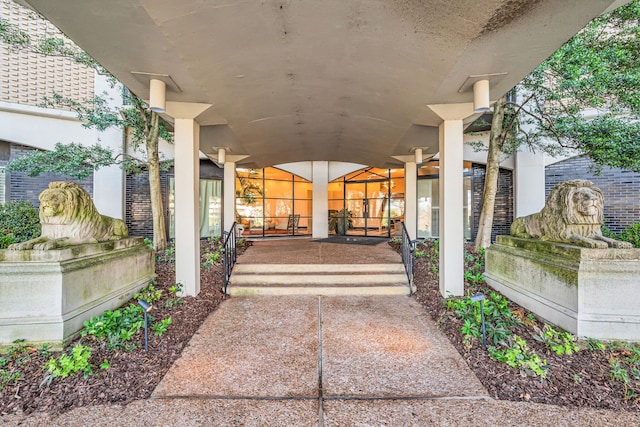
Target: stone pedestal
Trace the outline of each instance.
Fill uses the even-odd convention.
[[[154,251],[145,246],[142,238],[126,238],[118,241],[79,245],[57,250],[41,251],[0,251],[0,346],[4,346],[17,339],[24,339],[33,344],[50,343],[56,348],[62,347],[74,338],[83,326],[83,322],[93,316],[102,314],[105,310],[117,308],[155,277],[155,262]]]
[[[531,239],[522,239],[509,236],[498,236],[496,243],[486,250],[486,268],[485,277],[488,284],[515,302],[530,310],[542,318],[581,337],[588,337],[607,340],[614,339],[640,341],[640,249],[592,249]]]

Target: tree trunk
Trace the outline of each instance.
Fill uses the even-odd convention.
[[[158,141],[158,115],[152,111],[151,116],[151,124],[150,131],[146,139],[146,146],[148,161],[149,184],[152,213],[153,229],[153,243],[155,251],[164,251],[167,247],[167,242],[165,221],[161,186],[160,181],[160,173]]]
[[[490,134],[483,194],[482,205],[475,245],[475,249],[486,248],[491,244],[491,234],[493,225],[495,201],[498,183],[501,141],[503,130],[503,123],[505,111],[506,99],[504,95],[495,103],[493,111],[493,116]]]

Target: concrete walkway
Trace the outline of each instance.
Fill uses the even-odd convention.
[[[227,300],[207,319],[155,391],[151,399],[135,402],[125,407],[107,406],[78,408],[54,419],[44,414],[23,418],[2,417],[6,425],[95,426],[132,425],[167,426],[515,426],[529,425],[578,426],[640,425],[640,415],[592,410],[572,410],[551,406],[493,400],[418,303],[405,296],[365,297],[278,296],[274,297],[235,297]]]

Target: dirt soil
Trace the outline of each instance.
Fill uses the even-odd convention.
[[[447,311],[439,291],[438,275],[434,273],[433,262],[428,258],[416,258],[414,266],[414,280],[417,286],[416,299],[421,302],[442,331],[447,336],[482,383],[488,390],[491,396],[497,399],[516,401],[526,401],[572,407],[584,407],[630,411],[640,411],[640,401],[638,396],[624,399],[625,392],[622,381],[612,381],[609,357],[628,357],[624,349],[617,347],[609,347],[605,350],[588,350],[585,343],[580,343],[581,350],[570,355],[557,356],[542,343],[532,338],[534,331],[533,325],[520,325],[512,328],[512,332],[525,339],[529,347],[546,360],[550,368],[550,372],[545,379],[523,375],[516,369],[490,358],[484,349],[480,340],[473,340],[470,347],[465,345],[460,331],[463,321],[453,313]],[[466,294],[497,292],[485,285],[473,285],[466,283]],[[529,312],[511,301],[508,305],[512,312],[517,311],[524,318],[528,318]],[[466,251],[477,256],[472,245],[468,245]],[[535,321],[540,329],[544,323]]]
[[[141,344],[132,351],[108,351],[103,344],[82,337],[70,345],[81,343],[92,347],[92,355],[90,359],[95,375],[84,378],[82,374],[53,380],[50,385],[41,384],[47,373],[42,367],[53,356],[60,356],[59,352],[44,355],[41,349],[23,346],[14,359],[0,369],[0,387],[7,375],[17,372],[21,374],[17,380],[8,381],[0,390],[0,414],[28,414],[34,412],[60,413],[76,407],[114,403],[126,404],[134,400],[149,398],[153,390],[178,357],[197,329],[223,299],[222,288],[222,267],[219,263],[209,270],[201,269],[201,293],[196,297],[185,297],[179,305],[169,308],[165,307],[166,300],[170,297],[169,287],[175,284],[174,262],[170,255],[156,263],[157,289],[163,290],[161,299],[153,304],[154,308],[150,314],[157,319],[163,319],[171,315],[172,323],[161,337],[149,330],[149,351],[144,351],[144,335],[142,331],[130,341]],[[216,248],[210,242],[202,242],[203,264],[205,260],[204,254],[213,252]],[[107,358],[110,368],[103,371],[98,367]],[[239,253],[244,252],[245,246],[238,247]],[[8,355],[0,355],[6,359]]]

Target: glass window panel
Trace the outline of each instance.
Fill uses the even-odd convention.
[[[6,174],[5,170],[6,170],[4,166],[0,166],[0,205],[4,205],[5,204],[6,184]]]
[[[294,199],[312,199],[312,183],[306,182],[294,182]]]
[[[418,238],[431,238],[438,237],[439,225],[439,195],[438,184],[439,180],[437,179],[426,179],[418,180],[418,189],[417,193],[418,197],[418,234]]]
[[[222,218],[222,180],[206,180],[202,179],[200,182],[200,237],[207,237],[222,236],[221,226]]]
[[[337,211],[343,209],[344,205],[344,200],[342,199],[338,199],[340,200],[329,200],[328,207],[330,211],[334,210]]]
[[[174,194],[175,184],[175,180],[173,177],[169,177],[169,194],[168,198],[169,224],[169,238],[175,238],[175,198]]]
[[[290,173],[277,168],[272,167],[264,168],[264,175],[265,179],[272,179],[279,180],[292,181],[294,175]]]
[[[312,215],[312,201],[310,200],[295,200],[294,203],[294,213],[306,217],[311,217]]]
[[[261,169],[245,168],[237,168],[236,171],[236,176],[245,178],[244,177],[248,178],[259,179],[261,180],[263,175],[263,170]]]
[[[265,180],[264,185],[265,185],[264,194],[266,198],[272,198],[293,199],[293,188],[292,184],[291,175],[289,174],[291,178],[287,181],[269,180]]]
[[[470,240],[471,238],[472,207],[472,196],[471,181],[471,177],[464,177],[464,187],[463,194],[464,200],[463,207],[464,235],[465,239]]]
[[[207,237],[222,236],[222,231],[221,225],[222,219],[222,180],[200,180],[200,200],[199,207],[200,229],[200,237]],[[170,176],[169,181],[168,210],[168,230],[170,239],[175,237],[175,179]]]
[[[264,210],[266,219],[273,218],[287,218],[292,212],[292,200],[288,199],[264,199]]]

